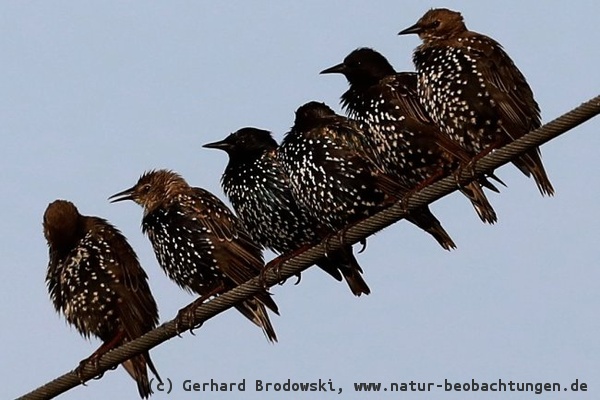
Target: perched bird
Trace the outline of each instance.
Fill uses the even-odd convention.
[[[201,188],[192,187],[177,173],[167,170],[154,170],[144,173],[133,187],[111,196],[112,202],[131,200],[143,207],[142,229],[151,241],[158,262],[167,275],[181,287],[201,296],[190,308],[181,311],[192,311],[208,298],[221,294],[257,276],[263,269],[264,263],[261,249],[251,238],[235,215],[213,194]],[[268,316],[265,306],[278,314],[278,308],[268,292],[264,291],[240,303],[235,306],[242,314],[262,329],[269,342],[276,342],[277,338]]]
[[[229,161],[221,179],[221,183],[224,191],[247,230],[257,243],[277,253],[283,254],[292,253],[306,246],[317,244],[323,240],[327,230],[298,205],[292,195],[289,180],[277,157],[278,145],[269,131],[248,127],[233,133],[223,140],[203,145],[207,148],[221,149],[229,154]],[[329,254],[315,263],[339,282],[343,276],[353,293],[358,296],[370,293],[370,289],[361,276],[362,271],[352,252],[352,246],[345,246],[345,248]]]
[[[50,296],[56,310],[85,337],[96,336],[104,342],[90,357],[80,363],[81,368],[88,362],[96,362],[101,355],[146,333],[156,327],[158,320],[157,306],[147,283],[147,275],[141,267],[134,251],[120,231],[104,219],[81,215],[73,203],[63,200],[57,200],[49,204],[44,214],[43,227],[49,250],[49,261],[46,279]],[[122,365],[137,383],[139,393],[142,398],[147,398],[152,392],[148,378],[147,365],[159,381],[159,376],[147,351],[126,361]]]
[[[342,63],[321,71],[322,74],[337,73],[343,74],[348,80],[350,87],[341,97],[341,104],[350,117],[360,122],[361,127],[369,136],[375,148],[384,170],[411,188],[416,188],[448,175],[459,167],[460,161],[467,163],[470,159],[469,154],[458,145],[446,137],[428,117],[426,112],[419,103],[417,92],[417,78],[415,73],[403,72],[398,74],[383,55],[370,48],[360,48],[351,52]],[[471,182],[462,189],[465,194],[471,201],[479,216],[484,222],[493,223],[497,221],[496,213],[483,192],[481,185],[477,182]]]
[[[417,33],[423,42],[414,52],[413,58],[418,74],[418,89],[420,101],[431,117],[452,139],[458,142],[468,151],[481,157],[494,149],[509,143],[541,125],[540,110],[532,91],[525,78],[498,42],[486,36],[467,29],[459,12],[441,8],[428,10],[416,24],[400,32],[399,35]],[[511,161],[527,176],[533,177],[542,195],[552,195],[554,190],[543,167],[539,148],[535,148]]]
[[[293,195],[298,203],[308,211],[310,215],[332,230],[336,231],[373,214],[389,204],[399,199],[408,189],[384,173],[377,165],[375,152],[363,132],[355,122],[337,114],[323,103],[310,102],[298,107],[294,124],[283,140],[279,152],[279,158],[286,173],[289,177]],[[426,205],[411,213],[407,219],[429,233],[446,249],[455,248],[455,244]]]

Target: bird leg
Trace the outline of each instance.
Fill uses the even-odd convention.
[[[349,229],[350,226],[343,228],[337,232],[333,232],[333,233],[327,236],[323,242],[324,242],[325,251],[324,256],[327,257],[330,251],[330,241],[335,237],[337,237],[343,247],[345,235],[346,230]]]
[[[347,231],[355,225],[364,220],[368,218],[368,216],[364,216],[366,217],[362,217],[356,221],[349,224],[338,231],[334,232],[324,238],[323,243],[324,241],[325,252],[324,256],[327,257],[330,250],[330,241],[336,236],[340,243],[340,248],[345,247],[347,241],[346,236]],[[359,253],[366,249],[366,238],[359,241],[361,242],[362,247]]]
[[[454,174],[455,179],[459,188],[463,187],[465,181],[473,181],[476,175],[475,172],[476,163],[484,157],[502,145],[501,141],[497,141],[492,143],[480,152],[473,157],[466,165],[460,165],[457,169]],[[468,176],[461,181],[461,177],[466,170]],[[500,183],[504,183],[500,181]]]
[[[430,176],[420,183],[414,190],[413,194],[437,182],[438,181],[443,179],[451,174],[451,170],[443,166],[439,166],[435,173]]]
[[[260,274],[260,281],[263,287],[266,289],[268,288],[266,284],[266,275],[269,270],[273,270],[276,275],[278,280],[280,281],[279,284],[285,283],[285,280],[282,281],[281,276],[281,268],[282,264],[309,249],[312,246],[309,244],[305,244],[295,250],[279,256],[269,262],[263,269]],[[294,284],[296,285],[300,283],[301,279],[301,273],[296,274],[297,280]]]
[[[82,377],[83,371],[89,363],[96,371],[99,366],[99,359],[105,354],[111,350],[119,346],[122,342],[125,336],[125,332],[123,330],[119,330],[119,331],[112,339],[108,341],[103,343],[94,353],[85,359],[81,361],[75,371],[82,385],[85,385],[85,382]],[[92,379],[101,379],[104,373],[100,373]]]
[[[183,330],[179,329],[183,326],[187,327],[192,335],[194,335],[194,330],[200,328],[203,324],[202,322],[196,325],[192,324],[195,314],[196,309],[202,305],[207,300],[225,291],[225,287],[222,282],[211,289],[208,293],[204,294],[189,305],[179,310],[175,320],[175,326],[178,337]]]
[[[436,182],[442,178],[446,175],[446,173],[443,168],[439,168],[436,172],[419,183],[413,188],[407,191],[404,195],[400,200],[404,211],[406,211],[408,208],[410,198],[423,189]]]

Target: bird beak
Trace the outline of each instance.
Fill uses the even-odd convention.
[[[225,150],[229,148],[230,146],[231,145],[227,142],[227,138],[223,140],[211,143],[204,144],[202,147],[207,148],[218,149]]]
[[[419,34],[422,30],[422,29],[417,22],[415,24],[399,32],[398,35],[415,34]]]
[[[320,72],[320,74],[324,74],[339,73],[343,74],[346,70],[346,67],[344,63],[342,63],[326,69]]]
[[[109,197],[108,200],[112,203],[128,200],[133,200],[132,194],[133,194],[135,187],[133,187],[128,189],[121,192],[115,194]]]

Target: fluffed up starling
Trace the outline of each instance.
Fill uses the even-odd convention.
[[[154,170],[144,173],[133,187],[111,196],[112,202],[131,200],[143,207],[142,229],[151,241],[158,262],[167,275],[181,287],[202,296],[192,305],[191,310],[210,297],[219,295],[257,276],[262,271],[264,264],[261,248],[256,244],[245,230],[237,217],[213,194],[201,188],[192,187],[178,174],[169,170]],[[235,306],[242,314],[262,329],[268,340],[274,342],[278,340],[269,318],[265,306],[278,314],[278,308],[268,292],[264,291],[240,303]]]
[[[284,254],[292,253],[306,246],[318,244],[326,235],[328,229],[324,227],[297,204],[292,194],[289,181],[277,156],[278,146],[269,131],[249,127],[238,130],[222,140],[204,145],[204,147],[224,150],[229,156],[229,161],[221,179],[221,183],[224,191],[247,230],[257,243],[277,253]],[[369,294],[371,290],[361,276],[362,271],[352,252],[352,246],[346,246],[338,251],[332,252],[315,263],[339,282],[343,276],[354,295]]]
[[[383,172],[377,165],[375,151],[356,122],[338,115],[325,104],[312,101],[298,108],[293,127],[285,136],[280,147],[279,157],[286,173],[289,177],[293,195],[298,203],[307,210],[311,216],[333,231],[343,229],[349,225],[373,214],[403,196],[408,189]],[[444,249],[455,249],[455,244],[426,206],[409,214],[407,219],[432,235]]]
[[[494,149],[509,143],[541,125],[540,110],[532,91],[525,78],[499,43],[484,35],[467,30],[460,12],[442,8],[428,10],[417,23],[398,34],[418,34],[423,43],[415,49],[413,60],[417,70],[419,99],[431,118],[454,140],[459,143],[470,153],[481,157]],[[543,167],[539,147],[513,159],[513,163],[527,176],[532,175],[541,193],[545,195],[552,195],[554,190]]]
[[[417,77],[415,73],[404,72],[398,73],[383,55],[370,48],[360,48],[351,52],[342,63],[324,70],[321,74],[336,73],[343,74],[348,80],[350,87],[341,97],[341,104],[350,117],[359,121],[361,127],[372,141],[383,169],[410,188],[418,188],[448,175],[457,169],[462,161],[465,165],[471,158],[465,150],[444,135],[428,116],[420,104],[417,93]],[[478,182],[472,182],[461,188],[463,192],[471,201],[481,220],[490,223],[497,222],[496,214]]]
[[[43,227],[49,250],[49,261],[46,280],[53,305],[84,337],[96,336],[104,342],[90,357],[80,363],[94,362],[103,354],[152,330],[158,323],[157,306],[149,288],[146,274],[139,264],[136,254],[120,231],[104,219],[81,215],[73,203],[63,200],[57,200],[49,204],[44,214]],[[145,399],[152,393],[147,372],[147,365],[159,381],[159,376],[147,351],[126,361],[122,365],[131,376],[136,380],[140,396]]]

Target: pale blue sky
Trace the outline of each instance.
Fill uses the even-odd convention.
[[[310,1],[298,2],[115,2],[0,2],[0,128],[2,141],[0,210],[2,222],[0,263],[3,267],[0,342],[0,392],[3,398],[20,395],[75,367],[99,345],[99,341],[86,342],[53,311],[44,282],[48,254],[41,228],[43,210],[57,197],[72,200],[84,214],[106,217],[123,231],[141,258],[164,322],[194,298],[178,289],[159,269],[149,243],[140,230],[142,209],[133,204],[108,204],[106,197],[132,185],[144,170],[165,167],[178,171],[193,185],[205,187],[224,199],[218,182],[227,160],[225,154],[200,147],[246,125],[273,130],[278,141],[293,122],[294,109],[308,100],[321,100],[339,111],[338,98],[347,86],[342,76],[319,76],[318,71],[340,62],[354,47],[369,46],[383,52],[398,70],[412,70],[411,51],[419,43],[417,37],[397,37],[396,32],[412,24],[432,5],[462,10],[469,28],[489,35],[501,42],[527,77],[547,121],[598,94],[600,88],[599,7],[595,1],[495,2]],[[359,299],[316,268],[306,272],[299,287],[289,283],[273,290],[282,315],[272,319],[281,343],[270,346],[259,330],[233,311],[207,322],[194,337],[186,334],[151,351],[159,372],[177,385],[172,395],[155,394],[154,399],[181,398],[279,399],[317,398],[309,394],[255,393],[252,384],[255,379],[270,381],[330,379],[344,390],[339,399],[366,398],[352,391],[352,382],[452,381],[480,381],[587,382],[590,390],[572,398],[588,399],[600,397],[600,303],[599,118],[542,147],[544,163],[558,195],[542,199],[534,184],[510,165],[497,172],[510,187],[490,197],[500,219],[496,226],[482,225],[466,199],[456,193],[431,206],[459,247],[449,254],[418,229],[401,222],[370,239],[367,251],[358,257],[373,294]],[[60,397],[66,399],[138,398],[135,384],[121,368]],[[212,379],[223,381],[247,380],[247,392],[240,394],[185,393],[180,385],[186,378],[201,382]],[[424,398],[463,399],[465,394],[435,392],[424,396],[386,393],[378,398]],[[502,398],[533,398],[537,396],[505,393]],[[566,398],[566,394],[543,394],[544,398]]]

